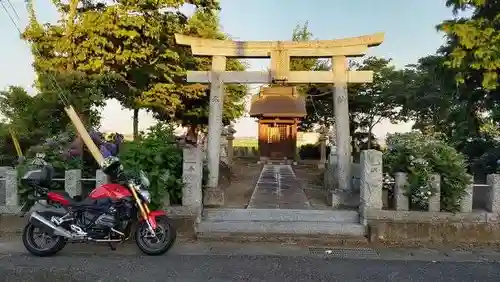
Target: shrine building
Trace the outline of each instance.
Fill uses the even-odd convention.
[[[305,97],[300,95],[296,87],[290,87],[274,86],[272,87],[263,87],[258,95],[256,95],[252,98],[251,107],[249,113],[250,116],[258,119],[258,147],[261,160],[294,160],[297,154],[297,132],[300,121],[307,115],[306,108]]]

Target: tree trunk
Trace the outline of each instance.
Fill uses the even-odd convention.
[[[373,127],[369,127],[368,133],[367,148],[367,149],[371,149],[372,145],[372,133]]]
[[[188,130],[186,134],[186,140],[192,143],[196,144],[198,140],[198,129],[197,125],[189,125],[188,128]]]
[[[138,139],[139,135],[139,110],[138,108],[134,108],[133,111],[133,139],[136,140]]]

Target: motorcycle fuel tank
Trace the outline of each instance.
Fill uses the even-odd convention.
[[[116,200],[121,199],[127,197],[132,197],[132,195],[130,191],[125,187],[119,184],[111,183],[107,184],[104,184],[96,188],[90,193],[88,197],[93,199],[110,198]]]

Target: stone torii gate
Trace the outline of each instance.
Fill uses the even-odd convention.
[[[370,35],[341,39],[298,42],[292,41],[238,41],[206,39],[175,34],[176,44],[190,46],[194,56],[212,56],[212,71],[188,71],[186,81],[196,83],[210,83],[210,98],[207,153],[209,174],[204,200],[204,205],[217,206],[224,205],[224,193],[218,186],[220,147],[222,124],[222,119],[224,84],[254,84],[287,83],[297,84],[304,83],[322,83],[334,85],[334,108],[336,124],[336,139],[338,159],[337,173],[338,189],[342,191],[350,190],[351,159],[347,87],[347,83],[372,83],[373,71],[348,71],[347,58],[364,56],[369,47],[378,46],[383,42],[384,33],[377,33]],[[271,58],[271,71],[226,71],[226,57],[237,58]],[[290,57],[332,58],[332,71],[290,71]]]

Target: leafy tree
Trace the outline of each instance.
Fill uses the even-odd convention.
[[[400,72],[396,71],[395,67],[390,64],[390,59],[372,57],[368,57],[361,63],[353,63],[350,69],[359,70],[369,70],[373,71],[373,83],[353,84],[348,86],[351,116],[358,126],[358,130],[366,131],[366,143],[367,149],[372,148],[373,135],[372,133],[374,126],[381,122],[384,118],[396,121],[405,118],[399,115],[398,102],[402,84]]]
[[[6,118],[9,125],[19,137],[25,151],[30,146],[34,145],[49,137],[56,135],[69,128],[70,121],[64,110],[65,103],[69,103],[73,105],[77,111],[84,112],[89,118],[89,122],[94,126],[99,124],[100,118],[98,107],[103,106],[102,94],[99,92],[102,87],[95,83],[98,81],[92,78],[88,79],[86,75],[75,73],[71,75],[60,75],[56,77],[50,76],[50,79],[44,76],[39,77],[40,88],[45,90],[31,97],[23,88],[17,87],[11,87],[4,91],[0,91],[0,113]],[[78,95],[69,96],[67,101],[61,100],[60,95],[61,90],[73,93],[77,93]],[[56,87],[52,82],[54,78],[58,82]],[[88,108],[88,112],[83,110]]]
[[[32,20],[23,37],[40,50],[40,56],[35,56],[35,67],[40,71],[66,71],[70,62],[74,69],[91,75],[100,74],[109,83],[104,93],[106,98],[116,98],[123,106],[134,110],[134,135],[138,135],[138,112],[140,108],[145,108],[154,112],[160,119],[182,123],[203,122],[200,117],[206,116],[206,89],[200,85],[187,84],[185,80],[185,69],[200,69],[203,61],[193,58],[187,47],[175,45],[174,33],[187,33],[192,35],[210,37],[220,37],[224,35],[219,31],[217,17],[213,11],[219,8],[217,1],[159,1],[154,3],[146,1],[116,1],[110,5],[82,2],[75,14],[75,22],[63,21],[57,24],[40,25],[32,13]],[[235,101],[230,108],[228,120],[242,114],[236,111],[244,107],[238,103],[243,89],[239,87],[236,95],[227,95],[235,99],[226,99],[228,103]],[[196,16],[189,20],[177,9],[188,2],[197,6]],[[65,18],[71,18],[71,6],[57,1],[56,5]],[[228,65],[240,70],[243,66],[235,62]],[[71,23],[72,28],[65,28]]]
[[[178,95],[180,102],[173,113],[169,110],[171,107],[167,105],[168,101],[160,96],[147,97],[144,99],[148,101],[158,119],[165,120],[174,121],[184,126],[189,126],[194,136],[200,131],[204,131],[208,123],[209,103],[209,87],[199,84],[182,84],[179,89],[189,94]],[[219,30],[219,20],[217,15],[213,13],[208,13],[203,10],[198,10],[188,21],[184,33],[188,35],[206,38],[225,40],[230,38]],[[244,112],[244,101],[247,91],[247,87],[241,84],[239,85],[232,84],[225,86],[225,90],[223,114],[223,124],[227,125],[232,121],[242,116]],[[193,57],[189,49],[185,47],[179,47],[178,53],[180,57],[180,61],[184,70],[210,70],[211,66],[211,59],[198,57]],[[246,66],[239,61],[234,59],[228,59],[226,68],[230,71],[244,71]]]
[[[438,29],[446,33],[448,37],[450,48],[449,56],[446,63],[450,67],[458,71],[457,82],[466,84],[474,80],[482,85],[485,89],[492,90],[496,89],[499,84],[500,56],[500,16],[500,2],[496,0],[446,0],[446,6],[452,7],[454,12],[463,11],[471,11],[473,15],[469,18],[463,17],[445,21],[438,26]]]

